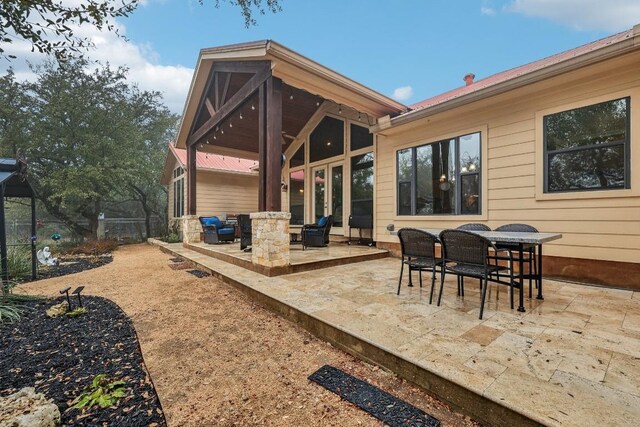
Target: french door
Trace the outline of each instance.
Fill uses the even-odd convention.
[[[344,197],[344,167],[342,162],[319,166],[312,168],[313,189],[312,196],[312,204],[313,220],[317,221],[320,217],[332,214],[334,219],[332,228],[332,232],[343,233],[343,209],[344,205],[343,201]]]

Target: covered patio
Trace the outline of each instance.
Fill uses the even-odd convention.
[[[637,292],[585,286],[544,279],[545,300],[526,299],[526,313],[519,313],[509,307],[508,292],[495,285],[490,285],[484,320],[478,320],[479,290],[470,282],[464,297],[456,296],[456,279],[447,279],[443,305],[429,304],[429,286],[408,288],[405,280],[400,295],[396,296],[399,260],[388,258],[335,267],[322,273],[312,271],[273,277],[268,277],[175,244],[158,243],[165,250],[192,261],[248,295],[257,302],[302,325],[316,335],[364,359],[385,367],[428,390],[486,424],[502,426],[527,425],[635,425],[640,417],[640,371],[637,366],[637,356],[640,352],[640,298]]]
[[[374,205],[374,137],[368,131],[378,117],[398,115],[407,107],[294,52],[271,40],[201,50],[175,147],[187,149],[187,208],[183,223],[184,243],[199,243],[200,226],[197,222],[198,215],[214,215],[218,213],[200,211],[196,194],[196,152],[205,152],[257,160],[259,173],[258,212],[283,213],[261,217],[255,225],[260,231],[266,222],[274,221],[282,225],[275,227],[287,236],[289,225],[312,223],[323,216],[334,215],[332,234],[346,236],[348,215],[368,215],[373,219]],[[278,251],[286,253],[289,247],[285,245]],[[269,250],[259,251],[269,258]],[[267,241],[265,247],[273,246]],[[254,241],[254,246],[263,243]]]

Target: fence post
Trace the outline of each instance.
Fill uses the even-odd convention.
[[[97,238],[100,240],[105,239],[106,222],[104,217],[100,216],[98,219]]]

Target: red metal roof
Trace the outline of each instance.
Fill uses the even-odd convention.
[[[468,86],[463,86],[422,101],[409,106],[410,111],[404,114],[408,114],[413,111],[431,107],[456,98],[509,80],[562,62],[621,41],[634,35],[632,29],[627,31],[604,38],[567,51],[505,71],[501,72],[477,81]]]
[[[254,172],[253,168],[257,165],[257,161],[235,157],[227,156],[216,154],[197,152],[196,161],[196,167],[200,169],[206,169],[224,171],[246,173],[252,173]],[[187,153],[185,149],[180,149],[173,146],[173,144],[169,144],[170,149],[183,167],[186,167],[187,157]]]

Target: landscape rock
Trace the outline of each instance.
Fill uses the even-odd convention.
[[[68,304],[67,302],[63,302],[52,306],[52,307],[46,310],[46,313],[48,317],[58,317],[66,314],[69,308]]]
[[[36,393],[34,387],[26,387],[4,398],[0,397],[0,427],[54,427],[60,424],[61,420],[61,415],[57,406],[50,400],[40,393]]]

